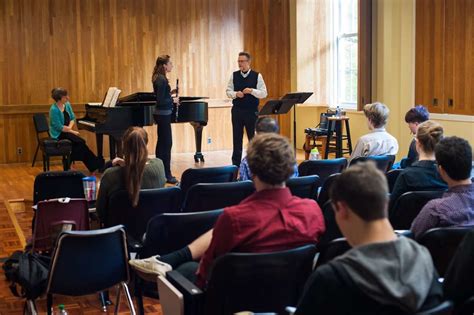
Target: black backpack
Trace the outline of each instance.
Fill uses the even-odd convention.
[[[35,253],[15,251],[3,265],[4,272],[7,279],[11,283],[9,287],[12,292],[15,296],[27,298],[29,300],[33,300],[41,296],[46,290],[51,258],[48,256],[40,255]],[[19,286],[21,290],[17,290]]]

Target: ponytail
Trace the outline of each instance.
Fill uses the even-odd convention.
[[[148,143],[147,133],[144,129],[137,127],[131,127],[125,133],[123,142],[125,162],[124,171],[124,177],[126,190],[128,191],[129,198],[134,208],[138,205],[140,188],[141,188],[141,183],[145,167],[148,157],[147,143]]]

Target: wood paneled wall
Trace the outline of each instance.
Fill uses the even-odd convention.
[[[474,115],[474,94],[473,90],[474,80],[472,74],[474,70],[474,0],[417,0],[416,5],[416,94],[415,103],[428,106],[429,111],[435,113],[443,113],[467,115]]]
[[[72,103],[78,104],[101,101],[109,85],[119,87],[124,95],[138,91],[152,91],[151,76],[156,57],[161,54],[171,54],[175,67],[169,78],[173,87],[176,78],[180,79],[181,94],[207,96],[213,99],[224,99],[226,85],[232,71],[237,68],[237,53],[245,48],[253,55],[253,68],[263,74],[269,93],[269,98],[281,96],[290,90],[289,0],[109,0],[105,1],[89,0],[5,0],[0,2],[0,107],[11,105],[18,111],[18,105],[29,107],[30,112],[38,105],[44,112],[44,105],[51,103],[50,92],[53,87],[60,86],[68,88]],[[8,116],[0,111],[0,149],[4,151],[0,156],[0,162],[18,162],[31,160],[35,142],[31,140],[31,113],[9,112]],[[217,143],[222,143],[222,149],[231,147],[231,132],[208,149],[217,149]],[[289,120],[286,116],[281,121],[283,133],[289,135]],[[24,147],[24,154],[16,157],[16,149],[20,146]],[[183,126],[182,134],[187,138],[189,134]],[[186,151],[192,151],[194,147],[182,147]],[[208,128],[215,125],[211,121]],[[184,139],[175,139],[175,143]]]

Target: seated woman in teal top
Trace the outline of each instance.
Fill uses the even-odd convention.
[[[72,143],[72,152],[71,156],[72,160],[81,161],[85,164],[89,171],[93,172],[104,167],[104,160],[97,157],[88,147],[85,142],[86,141],[79,136],[79,132],[73,129],[75,121],[75,116],[70,104],[67,90],[60,88],[54,88],[51,93],[51,95],[55,102],[50,108],[49,117],[49,132],[51,137],[55,139],[69,139]]]

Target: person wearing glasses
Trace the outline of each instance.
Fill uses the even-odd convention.
[[[232,163],[239,167],[242,159],[242,150],[243,132],[244,126],[246,131],[248,140],[252,139],[255,133],[255,125],[258,115],[258,110],[259,100],[264,98],[268,95],[265,83],[261,74],[255,71],[250,68],[251,60],[251,55],[247,52],[240,52],[238,56],[238,62],[239,70],[233,72],[229,80],[226,92],[227,96],[232,99],[232,118],[233,140],[233,146]]]

